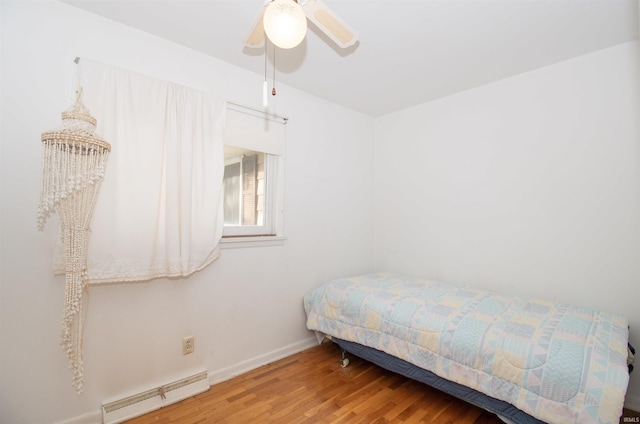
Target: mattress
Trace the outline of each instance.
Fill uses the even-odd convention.
[[[536,419],[550,423],[619,423],[629,378],[627,364],[628,322],[623,317],[583,307],[533,298],[513,296],[467,287],[396,274],[378,273],[331,281],[309,293],[304,298],[308,329],[379,350],[433,373],[439,377],[473,389],[488,396],[508,403]]]

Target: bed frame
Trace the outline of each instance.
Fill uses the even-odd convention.
[[[326,337],[342,348],[342,355],[341,366],[346,367],[349,363],[346,352],[350,353],[390,371],[421,382],[497,415],[501,419],[507,423],[530,424],[545,424],[545,423],[529,415],[506,402],[496,399],[470,388],[442,378],[431,372],[379,350],[356,343],[332,337]]]

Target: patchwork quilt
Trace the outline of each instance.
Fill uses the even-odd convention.
[[[627,364],[628,322],[623,317],[583,307],[537,299],[505,295],[478,289],[394,274],[379,273],[335,280],[308,293],[304,299],[308,329],[377,349],[428,370],[443,378],[470,387],[491,397],[505,401],[534,417],[549,423],[619,423],[629,378]]]

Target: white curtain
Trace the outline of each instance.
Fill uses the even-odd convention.
[[[224,170],[223,138],[226,106],[225,101],[193,89],[144,76],[83,58],[79,62],[79,79],[84,92],[84,102],[97,121],[97,133],[112,145],[110,160],[92,221],[87,261],[88,283],[99,283],[148,280],[154,278],[187,276],[205,267],[219,256],[219,243],[223,231],[222,186]],[[62,247],[58,245],[54,267],[57,272],[64,272]]]

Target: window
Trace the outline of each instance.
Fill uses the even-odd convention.
[[[277,157],[260,152],[225,146],[225,167],[223,188],[224,204],[224,223],[226,236],[255,235],[276,235],[272,219],[274,203],[272,190],[276,190],[276,186],[268,190],[270,180],[278,177],[273,170],[277,165]]]
[[[284,120],[267,117],[264,113],[228,105],[224,154],[225,168],[223,185],[224,207],[224,224],[223,239],[253,238],[282,237],[282,192],[283,182],[282,173],[284,133]]]

